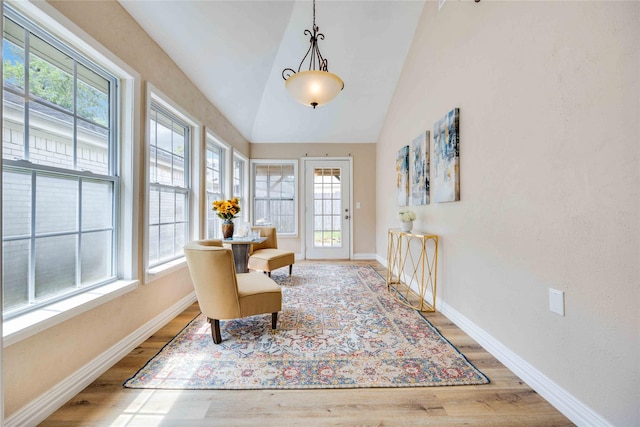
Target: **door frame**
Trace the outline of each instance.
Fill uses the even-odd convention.
[[[301,209],[302,213],[300,216],[302,226],[300,227],[302,259],[307,259],[307,208],[306,204],[307,198],[307,177],[308,161],[349,161],[349,188],[347,189],[349,198],[349,231],[348,235],[349,239],[349,245],[348,252],[349,260],[353,260],[353,236],[354,232],[353,219],[353,159],[351,156],[345,157],[327,157],[303,157],[301,160],[302,166],[302,180],[301,191],[302,197],[299,199],[303,201]]]

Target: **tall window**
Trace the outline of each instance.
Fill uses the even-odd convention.
[[[297,230],[296,188],[297,184],[297,163],[293,161],[283,161],[275,162],[253,161],[253,183],[254,187],[253,220],[255,225],[266,224],[271,224],[275,226],[279,234],[295,234]]]
[[[119,181],[117,171],[116,108],[117,79],[60,40],[56,39],[5,4],[3,43],[3,193],[2,206],[3,218],[3,310],[5,319],[115,280],[117,270],[115,250],[118,246],[116,223]]]
[[[233,197],[238,198],[240,206],[244,209],[242,213],[244,218],[248,218],[246,216],[247,210],[243,208],[247,207],[246,202],[245,187],[246,185],[245,180],[246,164],[246,160],[238,155],[234,153],[233,164]]]
[[[151,102],[149,131],[149,205],[148,266],[152,267],[183,257],[183,247],[189,236],[189,206],[190,188],[189,171],[190,127],[184,121],[155,102]]]
[[[224,177],[225,149],[207,137],[206,160],[206,184],[207,204],[206,208],[207,216],[207,238],[211,239],[222,238],[221,227],[221,219],[217,217],[212,208],[212,202],[224,198]]]

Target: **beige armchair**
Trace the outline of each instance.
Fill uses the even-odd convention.
[[[262,237],[267,237],[266,241],[259,244],[252,245],[252,251],[248,263],[249,270],[257,270],[267,272],[270,278],[272,271],[282,267],[289,266],[289,275],[292,275],[292,267],[295,262],[294,252],[278,249],[277,240],[276,227],[271,227],[259,226],[257,227],[252,227],[252,230],[259,230]]]
[[[222,247],[222,240],[201,240],[187,243],[184,247],[185,254],[200,308],[211,325],[212,337],[215,344],[219,344],[222,340],[219,320],[239,318],[266,313],[272,313],[272,329],[276,329],[278,313],[281,309],[282,296],[280,287],[271,279],[257,272],[236,274],[233,256],[231,249]]]

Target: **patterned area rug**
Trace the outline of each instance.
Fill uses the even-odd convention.
[[[129,388],[174,389],[276,389],[410,387],[480,384],[489,383],[488,378],[477,369],[418,312],[399,303],[387,292],[385,280],[370,266],[333,266],[295,265],[293,277],[287,277],[288,269],[272,272],[272,278],[281,285],[283,293],[283,310],[279,316],[277,332],[271,333],[271,314],[221,322],[222,343],[216,346],[211,339],[210,327],[202,313],[192,321],[124,385]]]

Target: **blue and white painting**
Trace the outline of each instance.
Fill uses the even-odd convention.
[[[409,203],[409,147],[408,145],[401,148],[398,152],[396,162],[397,184],[397,202],[399,206],[407,206]]]
[[[434,124],[434,163],[433,196],[435,202],[439,202],[460,201],[460,196],[459,143],[459,109],[455,108]]]
[[[411,197],[413,205],[424,205],[430,203],[430,154],[429,149],[430,131],[425,131],[413,140],[411,146],[410,165]]]

